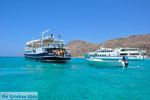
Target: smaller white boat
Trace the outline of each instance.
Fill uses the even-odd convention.
[[[87,59],[89,63],[89,64],[96,65],[102,67],[108,67],[112,66],[121,67],[127,67],[128,65],[128,61],[123,59],[117,60],[107,60],[99,59],[92,57]]]

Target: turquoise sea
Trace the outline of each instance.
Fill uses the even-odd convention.
[[[0,57],[0,92],[38,92],[39,96],[39,100],[150,100],[150,60],[138,61],[133,61],[129,64],[128,68],[116,67],[111,67],[93,66],[89,65],[85,59],[81,58],[74,58],[67,63],[63,64],[47,63],[40,62],[27,60],[22,57]]]

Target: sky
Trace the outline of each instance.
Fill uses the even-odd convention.
[[[23,54],[24,50],[24,46],[27,41],[40,38],[41,34],[40,33],[46,29],[50,29],[50,31],[47,35],[51,33],[55,35],[61,35],[62,37],[67,43],[73,40],[84,40],[90,42],[99,43],[110,39],[132,35],[139,34],[143,34],[150,33],[150,0],[0,0],[0,48],[1,46],[0,52],[0,56],[18,56]]]

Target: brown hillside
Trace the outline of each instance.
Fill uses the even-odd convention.
[[[90,43],[85,41],[77,40],[73,40],[75,41],[71,41],[69,44],[69,47],[71,51],[72,56],[77,57],[83,56],[83,54],[88,53],[86,52],[95,51],[98,47],[99,49],[99,44]]]
[[[150,34],[146,34],[142,35],[134,35],[123,38],[118,38],[110,40],[103,42],[103,46],[105,47],[109,47],[113,48],[118,47],[135,47],[146,50],[147,51],[147,55],[149,55],[150,57]],[[84,56],[82,55],[88,52],[93,51],[94,51],[100,47],[102,45],[98,44],[90,43],[85,41],[77,40],[73,41],[72,40],[69,44],[69,47],[71,51],[72,55],[73,56],[77,57],[80,56]]]

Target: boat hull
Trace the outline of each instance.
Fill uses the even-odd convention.
[[[33,59],[44,62],[66,62],[72,58],[69,56],[63,57],[65,56],[59,56],[53,55],[53,56],[43,53],[39,54],[24,54],[25,58],[29,59]]]
[[[119,67],[124,67],[128,66],[128,62],[125,62],[121,60],[106,60],[92,59],[87,59],[89,64],[94,65],[101,67],[110,67],[114,66]]]
[[[110,60],[118,60],[122,59],[122,56],[107,56],[105,57],[94,57],[97,59]],[[126,56],[128,61],[135,61],[144,60],[144,57],[136,57]]]

